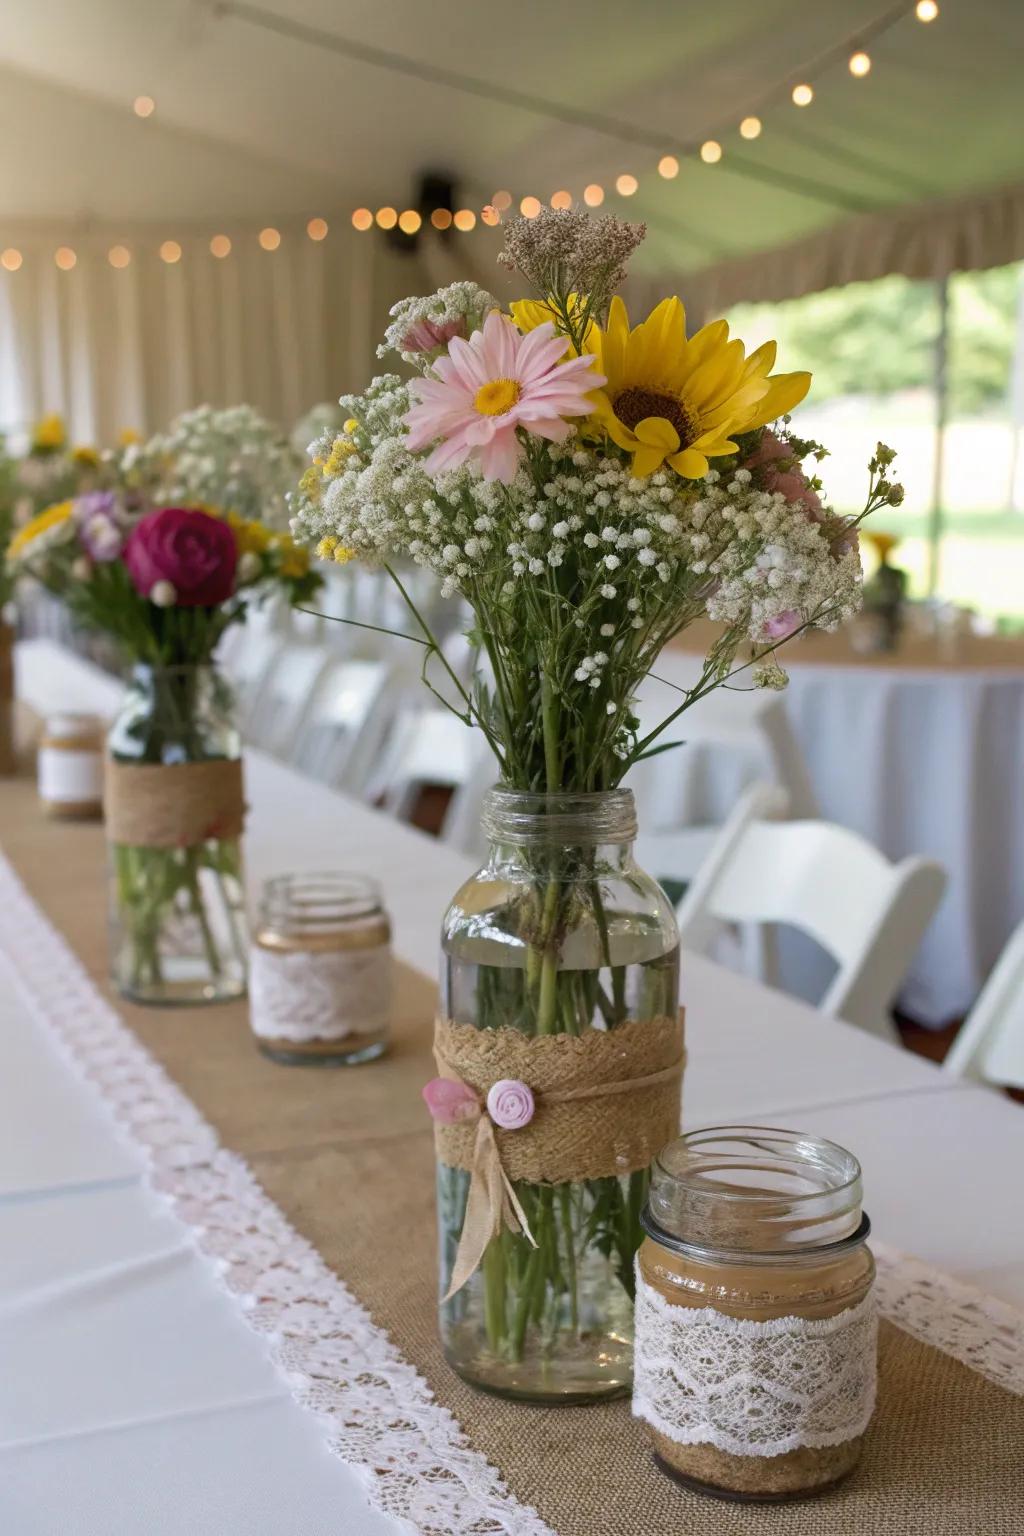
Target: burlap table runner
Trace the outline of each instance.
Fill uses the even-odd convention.
[[[435,1326],[436,1284],[432,1131],[419,1091],[435,1070],[431,1055],[434,986],[399,966],[393,1052],[379,1062],[340,1073],[273,1066],[254,1050],[244,1003],[194,1010],[144,1010],[118,1000],[119,1012],[232,1148],[247,1159],[271,1197],[320,1252],[457,1417],[473,1445],[500,1468],[517,1499],[536,1508],[558,1536],[1019,1536],[1024,1528],[1024,1400],[887,1324],[882,1327],[880,1405],[861,1467],[841,1489],[812,1502],[774,1507],[729,1505],[683,1491],[653,1468],[646,1438],[623,1402],[588,1408],[540,1408],[511,1404],[476,1392],[460,1381],[441,1357]],[[106,992],[103,832],[94,825],[50,822],[40,813],[31,783],[12,781],[0,786],[0,844],[29,891]]]

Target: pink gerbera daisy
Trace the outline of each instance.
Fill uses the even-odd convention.
[[[467,340],[452,338],[447,352],[434,363],[431,376],[413,382],[409,387],[417,401],[403,419],[408,428],[408,447],[415,452],[441,438],[424,465],[431,474],[458,466],[474,455],[479,461],[485,479],[511,483],[524,450],[515,430],[520,426],[532,434],[557,442],[563,441],[571,428],[565,418],[587,415],[592,407],[587,394],[605,383],[604,377],[592,371],[592,356],[565,358],[567,343],[550,322],[542,324],[524,336],[497,310],[489,313],[482,328]]]

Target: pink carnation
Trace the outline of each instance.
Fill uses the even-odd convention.
[[[414,453],[441,439],[424,463],[428,473],[436,474],[477,458],[485,479],[511,483],[524,452],[516,428],[561,443],[571,430],[565,418],[587,415],[592,407],[587,394],[607,381],[593,370],[591,356],[564,358],[567,343],[548,321],[523,336],[499,311],[492,311],[468,341],[455,337],[434,364],[431,376],[411,382],[410,391],[416,403],[403,419],[409,430],[407,447]]]
[[[464,337],[466,328],[464,317],[457,317],[451,321],[437,322],[425,317],[415,321],[404,334],[401,341],[402,350],[409,352],[429,352],[448,343],[454,337]]]
[[[782,494],[787,501],[793,504],[802,504],[812,521],[820,522],[824,515],[820,499],[795,461],[793,446],[766,430],[757,450],[744,461],[744,467],[750,470],[760,469],[762,473],[757,476],[758,483],[766,492]],[[791,467],[783,470],[776,467],[779,461],[794,461]]]

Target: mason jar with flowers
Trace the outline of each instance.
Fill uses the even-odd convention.
[[[320,585],[304,550],[258,523],[210,506],[156,507],[139,515],[129,499],[106,491],[49,508],[17,534],[7,555],[13,574],[36,578],[64,598],[77,622],[113,636],[131,669],[126,695],[107,742],[105,813],[110,856],[110,922],[112,975],[121,993],[143,1003],[194,1003],[238,996],[245,988],[247,954],[240,849],[244,810],[240,740],[229,687],[214,665],[216,645],[228,627],[243,620],[249,604],[277,589],[296,602],[306,601]]]
[[[363,559],[384,567],[406,597],[428,684],[445,671],[460,717],[485,733],[500,777],[483,814],[490,851],[485,864],[455,895],[442,923],[441,994],[434,1038],[438,1075],[424,1090],[437,1137],[442,1339],[449,1361],[472,1383],[513,1396],[560,1402],[617,1395],[630,1386],[634,1263],[651,1159],[678,1131],[683,1048],[678,1006],[678,940],[671,905],[631,856],[637,816],[624,777],[636,762],[680,743],[659,740],[664,729],[717,686],[783,686],[777,647],[809,627],[833,628],[858,608],[861,578],[856,529],[863,515],[902,496],[888,474],[892,451],[876,448],[864,512],[848,518],[827,509],[818,477],[801,466],[825,451],[794,436],[787,417],[809,389],[807,373],[774,374],[775,343],[748,353],[720,319],[688,335],[682,302],[667,297],[635,327],[615,290],[645,229],[567,209],[510,224],[503,259],[534,291],[507,308],[471,282],[397,304],[385,342],[418,376],[381,375],[363,395],[341,397],[346,425],[313,443],[292,529],[328,560]],[[634,695],[668,641],[698,619],[718,626],[698,677],[656,730],[642,729]],[[400,575],[402,559],[424,566],[472,609],[476,666],[469,684],[456,674]]]

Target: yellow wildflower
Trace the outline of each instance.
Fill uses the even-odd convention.
[[[355,433],[359,427],[359,422],[354,418],[348,418],[343,425],[344,432],[351,435]]]
[[[9,559],[16,559],[41,535],[67,521],[72,515],[73,503],[69,500],[51,506],[39,513],[15,533],[8,548],[7,555]]]
[[[357,551],[351,548],[338,544],[333,553],[333,559],[335,563],[342,564],[346,564],[357,557]]]
[[[34,429],[32,437],[32,450],[46,452],[57,451],[63,448],[66,442],[66,431],[64,422],[60,414],[50,413],[39,420]]]
[[[246,519],[231,509],[226,514],[214,507],[203,506],[199,509],[213,516],[224,518],[234,532],[239,553],[262,553],[270,547],[274,540],[274,534],[259,521]]]
[[[287,579],[299,579],[308,573],[310,561],[309,552],[298,545],[287,535],[281,535],[279,541],[280,558],[279,569],[281,576]]]
[[[94,468],[98,467],[100,463],[100,456],[96,449],[86,444],[75,447],[72,453],[72,460],[81,467]]]
[[[328,478],[339,473],[348,457],[357,451],[355,444],[347,440],[342,436],[337,436],[334,441],[330,455],[323,467],[324,478]]]
[[[126,426],[119,431],[117,441],[119,447],[126,448],[141,443],[141,434],[134,429]]]
[[[327,535],[320,540],[316,547],[315,552],[317,558],[323,560],[331,559],[339,542],[335,536],[331,535]]]
[[[320,492],[322,484],[319,470],[312,466],[303,473],[299,483],[299,489],[306,495],[312,499],[316,499]]]

